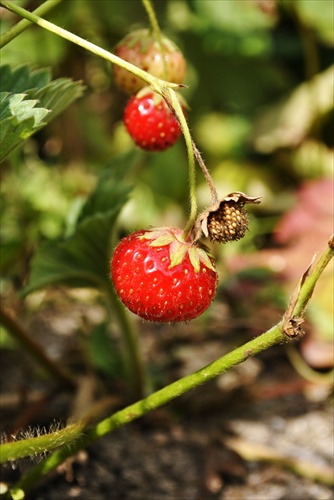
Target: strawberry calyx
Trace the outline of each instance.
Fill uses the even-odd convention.
[[[184,239],[182,229],[171,227],[163,227],[150,230],[139,236],[139,239],[144,240],[149,240],[149,246],[154,247],[161,247],[169,245],[169,256],[170,260],[169,269],[170,269],[181,264],[188,254],[189,260],[195,272],[196,273],[200,272],[200,264],[215,272],[215,267],[208,251],[198,246],[198,244]]]
[[[155,106],[157,107],[160,103],[162,103],[167,107],[166,99],[161,95],[154,91],[152,89],[150,86],[146,86],[142,88],[135,94],[136,99],[141,99],[147,96],[151,96]],[[185,99],[184,98],[180,93],[176,92],[177,97],[184,111],[189,110],[189,106]]]
[[[155,92],[154,92],[150,86],[145,86],[136,93],[136,98],[139,99],[140,99],[146,96],[152,96],[153,101],[155,105],[156,106],[160,104],[164,99],[162,96]]]

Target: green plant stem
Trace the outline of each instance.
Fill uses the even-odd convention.
[[[127,372],[127,378],[129,390],[129,396],[132,401],[144,397],[146,386],[146,377],[142,358],[139,346],[137,333],[133,325],[130,320],[126,310],[110,288],[107,295],[109,297],[112,304],[112,311],[116,314],[118,323],[122,333],[122,339],[124,343],[124,347],[125,357],[124,362]]]
[[[0,47],[4,47],[6,45],[20,34],[32,24],[29,20],[23,19],[12,27],[6,32],[0,36]],[[43,4],[33,11],[33,15],[40,16],[45,14],[52,9],[58,5],[62,0],[46,0]]]
[[[71,425],[59,430],[38,436],[12,442],[5,443],[1,445],[0,463],[16,460],[18,458],[31,457],[48,452],[52,451],[65,445],[70,446],[78,440],[82,435],[83,430],[85,426],[85,422],[78,422],[78,423]]]
[[[148,15],[152,30],[154,34],[154,36],[159,46],[159,49],[162,57],[164,70],[164,78],[166,79],[167,77],[166,62],[164,54],[164,50],[162,40],[162,36],[161,32],[155,13],[152,3],[150,0],[142,0],[142,3]]]
[[[179,88],[179,85],[174,83],[164,81],[157,78],[142,70],[136,66],[122,59],[108,51],[92,43],[87,41],[76,35],[50,22],[45,20],[38,16],[16,5],[12,2],[8,0],[1,0],[0,5],[9,10],[14,12],[22,17],[35,24],[91,52],[100,57],[129,71],[143,80],[152,87],[154,91],[161,95],[163,95],[164,88]]]
[[[74,442],[71,448],[64,446],[57,450],[43,462],[33,468],[14,486],[13,491],[20,488],[26,491],[32,488],[41,477],[54,469],[68,457],[89,444],[118,428],[175,399],[188,391],[225,372],[234,366],[241,363],[276,344],[292,341],[284,332],[284,315],[282,320],[275,326],[266,332],[203,368],[171,384],[143,399],[117,412],[93,426],[80,438]],[[317,264],[310,271],[307,277],[298,288],[298,296],[294,306],[290,313],[294,317],[303,315],[316,283],[328,263],[333,256],[334,252],[333,240],[331,240],[329,247],[320,257]]]
[[[20,324],[9,314],[1,307],[0,310],[0,322],[24,347],[29,353],[39,364],[48,373],[60,383],[64,387],[72,389],[76,387],[75,379],[66,371],[46,355],[46,354],[39,344],[34,341]]]
[[[183,232],[184,239],[186,239],[192,228],[196,220],[197,214],[196,180],[196,171],[193,142],[186,119],[177,95],[173,89],[168,89],[164,92],[163,96],[171,109],[176,116],[182,130],[186,144],[188,156],[189,180],[190,213],[187,224]]]
[[[192,228],[195,222],[197,214],[196,182],[196,173],[194,157],[193,142],[190,133],[189,128],[180,104],[175,93],[171,89],[168,96],[164,95],[164,96],[180,124],[185,140],[188,154],[190,205],[190,212],[189,219],[183,233],[183,237],[186,239]],[[165,58],[161,32],[154,10],[151,0],[142,0],[142,2],[146,11],[155,37],[158,43],[160,52],[163,60],[164,70],[164,78],[166,79],[167,75]]]
[[[319,277],[327,266],[333,257],[334,251],[334,235],[332,235],[328,243],[327,249],[322,253],[317,262],[304,281],[299,292],[298,299],[295,305],[294,310],[294,317],[301,317],[303,314],[311,297]]]
[[[211,203],[212,205],[217,204],[219,200],[217,191],[214,184],[213,180],[207,168],[197,147],[193,141],[192,145],[194,153],[195,156],[200,166],[206,181],[209,187],[211,195]]]
[[[161,40],[161,33],[157,19],[151,2],[150,0],[142,0],[142,3],[148,15],[152,30],[156,38]]]

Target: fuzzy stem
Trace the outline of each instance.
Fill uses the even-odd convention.
[[[183,237],[186,241],[188,235],[190,234],[196,220],[197,212],[196,182],[196,170],[193,146],[193,142],[186,119],[177,95],[173,89],[168,89],[163,95],[168,105],[176,117],[183,133],[186,144],[188,156],[189,182],[190,213],[189,218],[183,233]]]
[[[85,426],[85,422],[80,422],[66,427],[59,430],[38,436],[6,443],[2,444],[1,447],[0,463],[4,463],[26,457],[30,457],[52,451],[63,446],[72,446],[82,435],[83,430]]]
[[[299,292],[298,296],[298,300],[295,305],[293,313],[295,317],[299,317],[303,316],[303,314],[311,297],[318,279],[331,260],[333,256],[334,252],[334,235],[332,235],[328,243],[328,248],[324,251],[311,271],[307,276]]]
[[[285,319],[283,315],[283,320],[266,332],[203,368],[167,386],[144,399],[121,410],[93,426],[69,448],[65,446],[57,450],[43,462],[33,468],[14,486],[13,491],[18,489],[27,490],[31,489],[41,477],[54,469],[67,458],[82,448],[118,428],[175,399],[188,391],[225,372],[234,366],[241,363],[274,345],[292,341],[284,332]],[[324,269],[333,256],[334,252],[333,238],[329,244],[329,248],[321,255],[317,263],[310,271],[307,277],[298,288],[298,297],[290,314],[294,316],[303,315],[314,288]]]
[[[74,378],[50,358],[46,354],[39,344],[34,341],[20,324],[9,314],[2,308],[0,308],[0,322],[24,347],[35,360],[37,360],[38,364],[42,366],[44,370],[54,378],[63,386],[72,389],[76,386]]]
[[[164,79],[168,78],[167,77],[166,61],[165,58],[163,45],[162,40],[162,36],[161,32],[155,13],[152,3],[150,0],[142,0],[143,5],[147,13],[151,25],[152,31],[157,42],[159,46],[159,48],[163,62],[164,74]]]
[[[209,172],[197,147],[193,140],[192,145],[194,153],[194,154],[201,168],[211,193],[211,204],[215,204],[218,203],[219,199],[218,198],[218,194],[216,189],[212,178]]]
[[[161,40],[161,33],[157,19],[151,2],[150,0],[142,0],[142,3],[147,13],[152,29],[153,32],[156,38]]]
[[[6,32],[0,36],[0,47],[4,47],[6,45],[31,25],[31,21],[24,19],[17,23]],[[33,11],[33,14],[40,16],[45,14],[59,4],[63,0],[46,0],[45,2]]]
[[[144,80],[147,84],[152,86],[153,90],[162,96],[165,88],[179,88],[180,85],[159,79],[151,75],[145,71],[102,48],[50,22],[45,20],[38,16],[16,5],[12,2],[8,0],[0,0],[0,5],[12,11],[31,22],[36,24],[45,29],[91,52],[100,57],[129,71],[136,76]]]

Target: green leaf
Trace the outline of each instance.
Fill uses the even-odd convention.
[[[131,163],[129,155],[118,158],[102,172],[96,188],[84,206],[75,231],[66,239],[49,243],[40,249],[32,259],[30,276],[28,284],[23,293],[26,294],[52,284],[60,284],[72,287],[83,287],[104,289],[110,286],[109,270],[111,234],[119,211],[127,200],[131,187],[127,186],[122,179],[127,168],[121,169],[122,162]],[[131,155],[132,161],[136,158],[136,155]]]
[[[0,162],[25,140],[52,120],[55,116],[61,112],[83,93],[83,87],[80,82],[74,82],[64,77],[50,82],[51,76],[49,70],[30,71],[27,65],[12,70],[9,65],[0,66],[0,133],[1,145]]]
[[[14,69],[8,65],[0,66],[1,76],[1,89],[13,93],[11,94],[20,93],[26,93],[30,90],[31,91],[43,88],[51,81],[51,73],[49,69],[41,69],[33,71],[30,71],[28,66],[20,66]]]
[[[110,235],[119,210],[113,209],[103,214],[99,213],[84,220],[77,228],[76,232],[67,240],[60,242],[49,243],[40,249],[32,259],[30,276],[28,284],[23,293],[27,294],[52,284],[62,284],[70,287],[97,288],[103,288],[110,286],[109,273],[109,263]]]
[[[0,139],[1,145],[0,162],[15,148],[27,138],[35,131],[42,127],[44,123],[43,120],[48,113],[48,109],[38,108],[35,107],[37,100],[28,100],[24,101],[25,94],[17,94],[13,95],[9,94],[1,93],[0,98]]]
[[[98,183],[95,190],[90,196],[84,205],[78,220],[81,221],[93,214],[99,212],[104,212],[108,210],[112,207],[121,207],[126,199],[129,192],[132,188],[129,186],[125,185],[123,180],[127,173],[138,161],[141,157],[141,153],[136,150],[131,150],[129,153],[121,154],[113,158],[111,163],[104,169],[100,175]]]

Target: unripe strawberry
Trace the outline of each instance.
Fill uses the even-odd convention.
[[[115,250],[111,262],[111,276],[116,291],[121,300],[132,312],[149,321],[164,322],[181,322],[196,318],[206,310],[214,299],[217,285],[217,273],[213,259],[206,251],[190,241],[184,241],[181,228],[165,227],[153,229],[149,231],[139,230],[122,239]]]
[[[177,120],[163,98],[159,95],[153,92],[149,87],[145,87],[129,99],[124,111],[124,122],[126,129],[137,145],[143,149],[150,151],[162,151],[174,145],[181,135],[181,129]]]
[[[115,46],[115,55],[131,63],[156,77],[175,83],[183,83],[186,71],[186,62],[180,49],[170,40],[164,36],[161,37],[162,49],[151,31],[147,29],[141,29],[128,34]],[[126,93],[131,94],[136,92],[148,84],[144,81],[118,65],[114,65],[114,78],[117,85]]]

